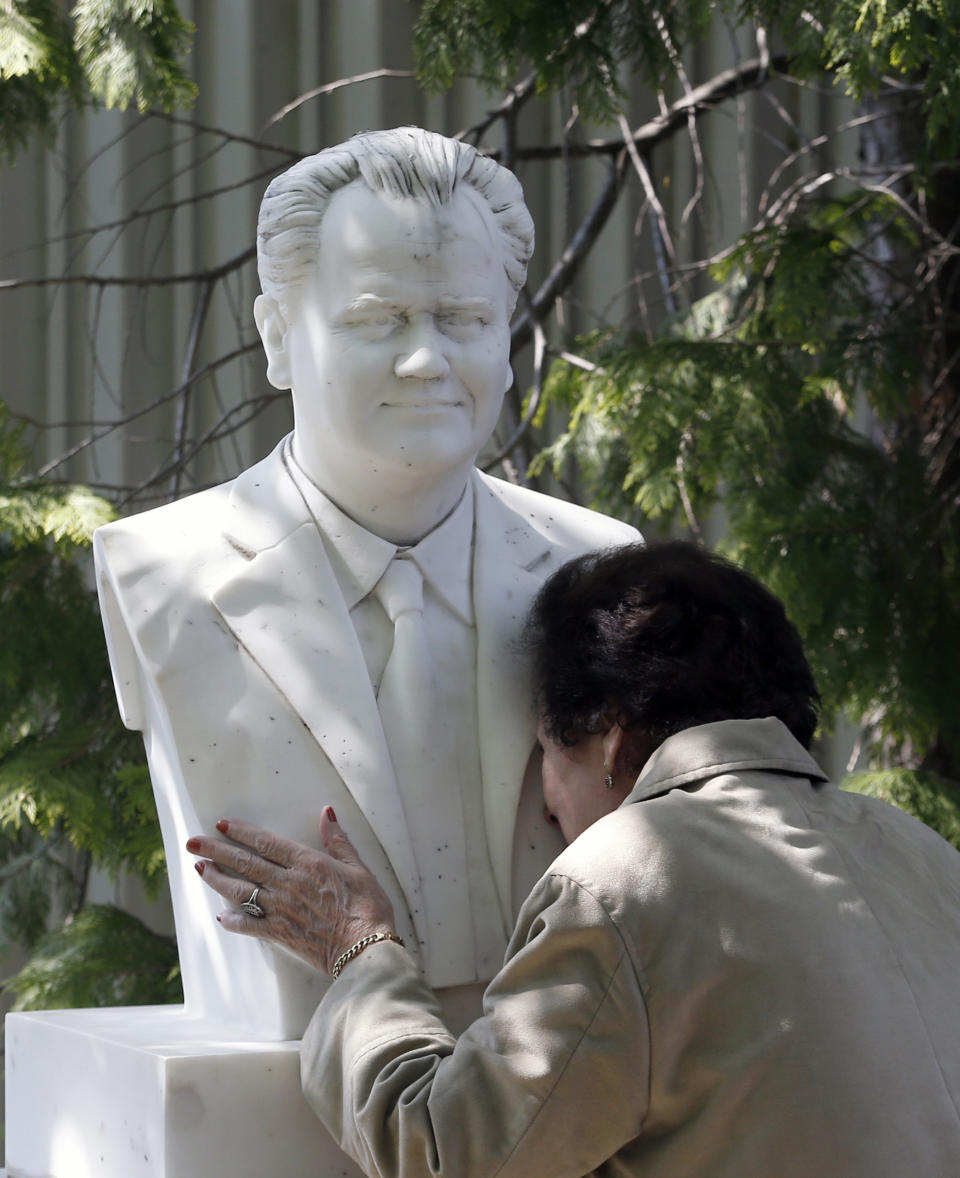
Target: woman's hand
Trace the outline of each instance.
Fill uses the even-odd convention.
[[[186,850],[202,858],[194,865],[205,883],[234,905],[217,916],[226,930],[261,938],[285,947],[319,970],[330,975],[336,959],[363,937],[377,932],[395,933],[393,908],[389,898],[362,862],[328,805],[324,811],[318,828],[325,851],[318,851],[239,820],[221,820],[215,825],[224,837],[195,836],[186,841]],[[257,917],[238,910],[257,888],[256,902],[265,914]]]

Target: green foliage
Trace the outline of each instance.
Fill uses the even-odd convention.
[[[13,942],[29,949],[40,942],[48,922],[64,911],[82,914],[86,879],[91,863],[114,874],[122,868],[137,874],[154,895],[165,874],[162,842],[139,737],[123,730],[118,718],[95,597],[88,584],[89,546],[94,527],[112,517],[111,507],[84,487],[52,485],[23,477],[19,432],[11,427],[0,402],[0,634],[0,802],[0,948]],[[74,942],[88,926],[77,918],[59,949],[64,970],[83,958]],[[100,974],[103,999],[130,990],[130,982],[107,971]],[[26,1002],[40,981],[25,982],[20,1001]],[[97,975],[91,972],[89,979],[75,982],[86,996]],[[75,983],[65,973],[60,994]]]
[[[142,878],[148,895],[155,896],[167,873],[147,769],[119,758],[137,756],[136,738],[121,732],[104,734],[79,724],[73,728],[58,727],[52,734],[20,739],[0,762],[0,829],[17,834],[27,825],[46,838],[60,838],[65,831],[72,845],[90,855],[95,864],[113,873],[124,867]]]
[[[112,906],[88,905],[76,917],[41,938],[28,965],[3,987],[16,995],[13,1010],[27,1010],[114,1005],[140,1005],[183,1001],[175,941],[155,934],[134,917]]]
[[[0,941],[6,945],[16,944],[28,949],[35,945],[47,930],[54,909],[68,909],[77,898],[77,882],[74,871],[59,855],[66,842],[60,829],[45,839],[33,826],[23,825],[18,830],[5,832],[0,839]]]
[[[107,106],[125,108],[133,102],[141,113],[154,105],[167,109],[190,103],[196,94],[195,86],[182,73],[179,60],[190,45],[192,26],[181,19],[171,0],[78,0],[73,9],[75,28],[74,44],[91,92]]]
[[[854,774],[844,780],[843,787],[852,791],[883,800],[905,811],[933,829],[951,844],[960,849],[960,805],[956,786],[933,774],[903,769],[889,770]]]
[[[108,503],[85,487],[76,485],[62,485],[55,487],[43,482],[22,482],[10,493],[0,489],[0,511],[7,543],[14,548],[22,548],[49,537],[61,551],[69,551],[71,546],[88,544],[93,530],[113,517],[112,509]]]
[[[615,84],[621,64],[628,62],[646,78],[661,78],[673,74],[672,47],[699,36],[710,23],[712,6],[709,0],[687,0],[662,6],[626,0],[599,4],[592,0],[436,0],[424,0],[414,35],[419,77],[429,89],[448,87],[458,74],[468,73],[476,66],[483,81],[494,87],[507,86],[520,67],[532,62],[541,92],[573,84],[583,110],[602,118],[612,114],[622,93]]]
[[[753,20],[780,36],[791,54],[793,73],[811,75],[830,69],[856,98],[880,90],[889,75],[916,85],[926,116],[927,146],[937,144],[941,153],[955,150],[960,140],[960,56],[954,50],[960,42],[960,10],[953,0],[908,0],[894,5],[886,0],[792,0],[786,3],[769,0],[681,0],[667,5],[639,0],[424,0],[414,37],[419,77],[429,89],[445,88],[456,76],[476,69],[483,82],[496,87],[505,85],[522,69],[534,68],[541,92],[571,86],[585,115],[604,118],[615,112],[622,93],[615,81],[626,72],[648,85],[667,86],[677,75],[677,65],[717,16],[725,16],[738,26]]]
[[[182,60],[189,48],[193,27],[181,18],[173,0],[76,0],[68,19],[57,0],[9,0],[0,7],[0,151],[12,159],[16,149],[24,145],[35,130],[49,130],[61,99],[75,106],[87,99],[124,110],[133,103],[141,112],[155,105],[167,110],[193,102],[196,88],[183,71]]]
[[[859,96],[877,90],[885,75],[917,84],[926,113],[926,142],[939,156],[955,152],[960,142],[960,121],[957,114],[960,95],[960,55],[955,51],[960,42],[960,9],[954,0],[859,0],[845,3],[819,3],[819,17],[826,31],[824,45],[827,67],[835,69],[852,94]]]
[[[24,144],[33,129],[49,127],[56,105],[61,96],[76,104],[82,95],[82,74],[72,49],[70,25],[57,0],[34,0],[29,4],[6,5],[0,13],[0,151],[12,158],[15,148]]]
[[[616,330],[581,339],[576,349],[598,366],[591,372],[557,361],[547,382],[547,398],[564,403],[571,413],[569,430],[542,457],[562,469],[574,459],[596,503],[612,513],[689,524],[721,499],[730,524],[723,547],[782,597],[805,641],[828,709],[875,715],[880,734],[927,748],[944,732],[955,741],[960,697],[960,599],[955,591],[960,567],[960,507],[931,479],[917,407],[924,391],[925,355],[907,305],[878,311],[869,287],[873,269],[864,243],[879,220],[891,240],[910,236],[889,200],[824,200],[796,220],[744,239],[717,275],[722,287],[651,339]],[[856,427],[865,404],[873,411],[873,427],[867,434]]]

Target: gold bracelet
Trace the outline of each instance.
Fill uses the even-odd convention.
[[[372,944],[383,941],[391,941],[403,946],[404,942],[401,937],[393,933],[378,932],[366,936],[360,940],[338,957],[331,970],[331,975],[334,980],[338,978],[344,966]]]

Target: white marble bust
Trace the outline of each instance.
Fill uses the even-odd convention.
[[[494,428],[509,381],[509,321],[533,245],[533,227],[515,176],[468,145],[412,127],[366,134],[302,160],[270,184],[261,208],[258,237],[261,293],[254,307],[272,384],[292,391],[295,429],[269,456],[230,483],[100,529],[95,540],[99,590],[114,678],[124,723],[143,732],[167,851],[188,1013],[232,1022],[253,1034],[280,1039],[299,1037],[325,983],[297,961],[254,940],[225,935],[216,923],[217,900],[193,874],[182,842],[222,817],[241,817],[313,845],[320,811],[328,803],[391,895],[401,932],[445,997],[454,1023],[475,1015],[480,986],[495,973],[517,906],[558,845],[542,818],[528,680],[518,639],[529,604],[547,575],[580,551],[636,540],[635,530],[589,511],[482,475],[473,462]],[[428,734],[388,721],[384,680],[395,637],[380,579],[397,558],[416,565],[434,690]]]

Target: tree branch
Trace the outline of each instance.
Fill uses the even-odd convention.
[[[63,839],[63,830],[58,828],[52,835],[32,849],[11,859],[0,868],[0,882],[6,882],[27,868],[32,864],[55,850]]]
[[[624,182],[626,171],[626,152],[622,152],[618,158],[611,161],[605,185],[593,207],[537,292],[530,300],[529,306],[511,331],[511,350],[515,353],[528,343],[533,333],[533,322],[541,322],[557,299],[569,285],[612,212]]]
[[[751,58],[737,67],[722,71],[709,81],[694,88],[667,109],[631,133],[632,141],[642,150],[647,150],[668,139],[687,125],[690,112],[703,113],[742,93],[768,84],[773,74],[784,73],[791,59],[786,55],[778,55],[771,59]],[[605,155],[616,156],[626,147],[624,138],[589,139],[579,143],[571,143],[566,148],[561,144],[536,145],[517,149],[517,160],[556,159],[565,154],[582,156]],[[488,153],[494,158],[499,158],[499,152]]]
[[[196,282],[215,282],[236,270],[256,256],[256,245],[254,244],[220,265],[204,271],[166,275],[146,275],[127,277],[90,274],[51,276],[23,279],[0,280],[0,289],[11,289],[55,285],[83,285],[93,287],[136,287],[166,286]]]
[[[536,92],[536,75],[532,73],[514,86],[500,104],[487,114],[483,120],[456,133],[452,138],[460,140],[470,137],[476,143],[497,120],[517,110]]]
[[[200,368],[178,387],[114,422],[104,423],[99,433],[92,433],[46,464],[37,471],[37,477],[46,478],[56,469],[84,450],[116,431],[143,417],[182,395],[188,389],[203,378],[212,374],[235,359],[259,348],[260,344],[259,340],[240,346]],[[81,423],[40,423],[22,414],[11,414],[15,419],[41,429],[63,428],[65,424],[75,428]],[[101,425],[95,421],[86,427],[95,430]]]
[[[413,71],[382,68],[331,82],[306,92],[283,107],[272,115],[263,128],[265,132],[295,110],[314,98],[332,93],[342,88],[364,82],[384,78],[414,78]],[[303,158],[299,153],[295,153],[297,158]],[[271,150],[280,150],[275,146]]]
[[[270,151],[286,157],[291,163],[303,158],[303,153],[292,150],[283,146],[260,139],[236,134],[219,127],[203,124],[195,120],[161,111],[151,111],[151,117],[159,118],[172,124],[186,127],[196,133],[210,134],[218,137],[226,142],[248,146],[257,150]]]
[[[506,458],[526,435],[539,409],[543,394],[544,366],[547,351],[546,338],[540,323],[534,320],[532,326],[535,346],[533,384],[528,404],[522,418],[508,439],[493,456],[483,462],[482,469],[487,472]]]
[[[174,446],[172,458],[175,468],[170,482],[169,497],[171,501],[179,496],[182,474],[181,460],[184,449],[189,412],[191,384],[189,379],[195,356],[215,285],[211,280],[202,284],[195,304],[181,376],[182,393],[178,403]]]

